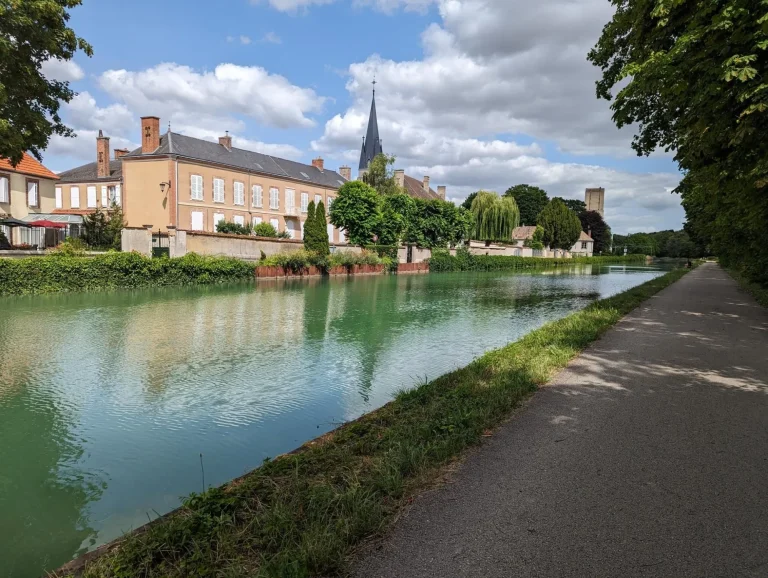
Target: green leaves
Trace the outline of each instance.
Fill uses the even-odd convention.
[[[573,211],[569,209],[561,199],[555,198],[546,206],[539,216],[538,223],[544,230],[542,241],[545,245],[553,249],[570,250],[579,238],[581,233],[581,223],[578,216]]]
[[[479,191],[472,204],[471,210],[475,218],[475,228],[473,237],[480,240],[489,241],[510,241],[514,230],[520,223],[520,213],[515,200],[512,196],[499,197],[497,193],[486,191]]]

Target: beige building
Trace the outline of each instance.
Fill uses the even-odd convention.
[[[605,188],[587,188],[585,194],[586,211],[596,211],[604,218],[604,212]]]
[[[582,231],[579,239],[570,250],[571,256],[582,256],[589,257],[593,256],[594,248],[594,241],[588,233]]]
[[[46,219],[55,207],[55,186],[59,177],[26,152],[20,163],[14,168],[8,159],[0,159],[0,221],[7,219],[29,222]],[[21,244],[40,245],[43,239],[44,229],[24,227],[18,227],[0,223],[0,228],[12,244]]]
[[[323,159],[317,158],[309,165],[233,147],[230,135],[220,137],[217,143],[169,132],[160,135],[160,120],[156,117],[142,117],[142,147],[122,157],[122,201],[125,218],[129,227],[151,226],[153,230],[167,231],[169,227],[181,230],[215,232],[217,223],[223,220],[243,224],[271,223],[279,232],[286,231],[293,239],[301,239],[309,203],[322,201],[328,211],[339,188],[349,180],[351,169],[342,166],[340,173],[325,169]],[[347,242],[342,232],[328,225],[330,241],[337,243]]]

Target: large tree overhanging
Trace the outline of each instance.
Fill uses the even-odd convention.
[[[0,0],[0,158],[8,158],[14,166],[20,162],[25,151],[30,151],[38,160],[54,134],[66,137],[74,137],[74,132],[62,122],[59,112],[61,102],[70,102],[75,95],[67,82],[48,79],[41,72],[42,63],[50,59],[70,60],[79,49],[91,57],[92,47],[67,26],[70,16],[68,10],[80,5],[82,0]]]

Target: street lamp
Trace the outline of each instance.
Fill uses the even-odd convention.
[[[165,190],[167,186],[170,190],[171,182],[169,181],[167,182],[161,182],[160,185],[161,193],[165,193]]]

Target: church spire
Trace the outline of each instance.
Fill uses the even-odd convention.
[[[360,171],[367,170],[371,161],[379,154],[383,153],[383,151],[379,134],[375,101],[375,88],[376,82],[374,78],[373,85],[373,95],[366,136],[363,141],[359,166]]]

